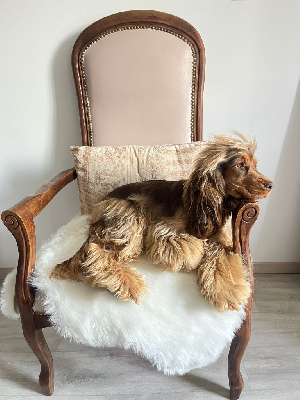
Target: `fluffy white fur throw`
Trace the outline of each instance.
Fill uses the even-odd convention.
[[[232,340],[234,333],[239,327],[245,315],[244,311],[228,311],[220,313],[203,299],[200,294],[195,273],[182,273],[174,274],[168,271],[163,272],[143,257],[133,264],[145,277],[148,290],[141,300],[141,305],[136,305],[133,301],[121,302],[105,289],[89,287],[85,284],[67,280],[49,279],[50,272],[56,264],[68,259],[81,247],[88,235],[88,221],[86,216],[78,216],[58,231],[48,243],[44,244],[38,254],[36,269],[31,282],[37,289],[45,311],[51,316],[51,320],[59,334],[72,340],[96,347],[120,347],[133,350],[146,358],[161,371],[167,374],[183,374],[195,368],[199,368],[215,361],[228,343]],[[16,274],[14,270],[6,279],[2,291],[1,310],[7,316],[16,319],[17,315],[13,310],[13,301],[15,277]]]

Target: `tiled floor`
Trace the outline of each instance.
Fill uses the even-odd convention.
[[[54,358],[55,376],[55,391],[52,397],[56,399],[145,400],[207,400],[226,399],[229,395],[227,372],[227,350],[216,363],[203,369],[196,370],[182,377],[168,377],[158,372],[146,361],[132,353],[117,349],[107,349],[99,350],[72,343],[58,337],[50,327],[44,331]],[[300,376],[300,275],[276,274],[257,274],[256,279],[256,288],[253,312],[253,325],[252,338],[243,360],[242,371],[245,383],[245,387],[240,400],[295,400],[300,398],[299,380]],[[40,393],[38,382],[39,363],[22,337],[20,322],[8,320],[0,315],[0,399],[22,400],[37,399],[46,399]]]

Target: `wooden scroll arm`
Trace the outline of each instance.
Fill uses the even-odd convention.
[[[242,256],[243,264],[247,274],[248,279],[251,285],[251,294],[249,298],[248,303],[246,307],[246,312],[247,316],[245,321],[247,322],[248,326],[248,330],[247,335],[250,340],[251,328],[251,311],[253,299],[254,289],[254,283],[253,266],[250,252],[249,243],[249,237],[251,229],[258,217],[259,213],[259,205],[256,203],[246,203],[239,207],[233,212],[232,217],[233,250]]]
[[[233,248],[234,251],[242,256],[244,265],[247,271],[249,280],[253,285],[253,269],[250,251],[249,244],[249,239],[250,231],[252,227],[257,219],[259,214],[259,205],[256,203],[245,203],[239,207],[233,212],[232,219]]]
[[[35,266],[36,243],[34,219],[62,188],[77,178],[75,167],[62,172],[40,188],[37,192],[32,195],[27,197],[1,214],[1,217],[4,224],[14,237],[17,243],[19,255],[16,286],[16,294],[19,307],[21,312],[22,304],[33,304],[34,300],[34,295],[28,282],[31,272]]]

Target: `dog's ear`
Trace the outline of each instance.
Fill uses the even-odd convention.
[[[223,206],[223,199],[225,195],[225,182],[221,172],[221,168],[218,167],[214,170],[203,174],[199,174],[199,171],[195,170],[185,184],[184,195],[184,205],[187,216],[187,229],[189,233],[198,238],[206,239],[215,233],[221,226],[223,222],[222,212]]]

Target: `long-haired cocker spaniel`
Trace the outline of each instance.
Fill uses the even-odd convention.
[[[232,212],[241,201],[254,201],[268,196],[273,186],[272,182],[257,171],[254,154],[256,147],[255,140],[248,141],[238,132],[239,139],[218,135],[212,141],[204,142],[192,173],[187,180],[173,181],[156,180],[129,184],[116,189],[99,203],[90,218],[90,226],[89,237],[78,252],[70,259],[55,267],[51,276],[57,278],[68,278],[85,281],[92,286],[105,287],[123,300],[133,299],[137,304],[146,286],[142,276],[133,268],[128,267],[128,263],[137,258],[143,250],[153,263],[174,272],[198,270],[198,282],[202,295],[220,311],[228,309],[237,310],[241,305],[246,304],[251,289],[240,256],[232,252],[230,235],[226,234],[224,227]]]

